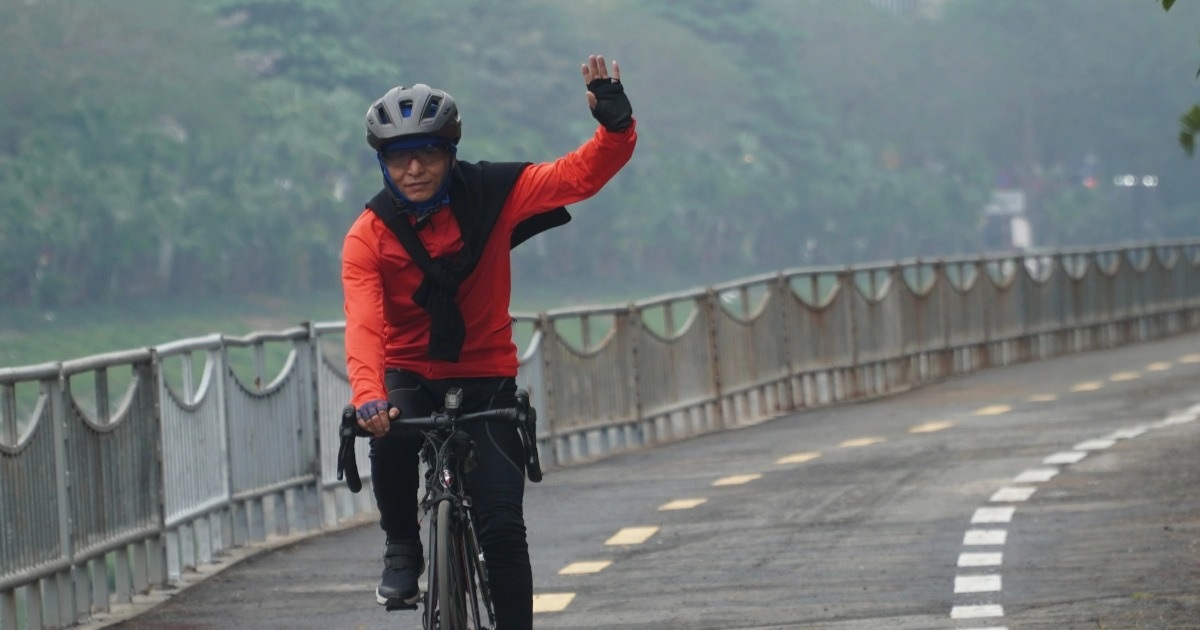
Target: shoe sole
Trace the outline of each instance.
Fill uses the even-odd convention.
[[[417,603],[421,600],[423,594],[418,591],[415,595],[408,598],[392,597],[394,598],[387,598],[381,595],[377,589],[376,594],[376,600],[378,604],[386,606],[390,609],[410,609],[415,608]]]

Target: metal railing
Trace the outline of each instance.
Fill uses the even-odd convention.
[[[616,452],[757,422],[795,410],[902,391],[920,383],[989,367],[1151,339],[1200,328],[1200,242],[1182,242],[1114,249],[790,270],[616,306],[563,309],[515,318],[533,332],[522,353],[519,380],[541,412],[538,440],[545,464],[564,466]],[[351,495],[335,477],[338,417],[350,395],[341,350],[342,322],[326,322],[239,337],[212,335],[147,348],[0,371],[0,630],[66,627],[172,582],[230,549],[341,526],[375,511],[370,491]]]

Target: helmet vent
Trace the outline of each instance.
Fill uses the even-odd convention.
[[[435,96],[430,98],[427,104],[422,118],[425,119],[435,117],[438,111],[441,102],[441,98]]]
[[[407,118],[411,116],[413,101],[411,100],[404,100],[399,103],[399,107],[402,117]]]
[[[376,108],[377,116],[381,124],[388,125],[393,124],[390,117],[383,106],[379,104]]]

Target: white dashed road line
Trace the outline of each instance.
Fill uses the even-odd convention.
[[[1003,487],[991,496],[990,502],[1022,502],[1028,500],[1037,489],[1034,487]]]
[[[969,573],[956,575],[954,582],[954,594],[977,597],[981,594],[989,594],[993,597],[1002,592],[1002,577],[998,574],[979,574],[989,567],[1000,567],[1003,561],[1003,552],[998,550],[1007,543],[1007,529],[968,529],[964,535],[963,546],[974,549],[960,553],[957,565],[960,569],[967,569]],[[1106,437],[1084,441],[1075,445],[1073,450],[1055,453],[1044,459],[1043,464],[1053,466],[1069,466],[1083,460],[1089,453],[1110,448],[1120,440],[1140,436],[1150,429],[1170,426],[1194,421],[1200,413],[1200,405],[1195,405],[1186,411],[1173,413],[1157,423],[1115,431]],[[951,619],[979,619],[1004,617],[1004,611],[1001,605],[989,602],[969,602],[953,605],[950,612]],[[979,507],[972,516],[971,524],[1010,523],[1015,513],[1016,506],[1000,507]],[[1019,503],[1028,500],[1038,487],[1031,485],[1001,487],[988,499],[992,503]],[[1033,484],[1046,482],[1061,473],[1060,468],[1033,468],[1020,473],[1013,481],[1018,484]],[[991,626],[987,628],[965,628],[962,630],[1008,630],[1003,626]],[[995,547],[996,551],[978,551],[977,547]],[[1090,391],[1081,387],[1090,384],[1079,384],[1072,391]]]
[[[954,593],[967,593],[996,592],[1002,590],[1001,586],[1002,582],[1000,575],[975,575],[961,576],[955,577],[954,588]]]
[[[958,561],[957,566],[962,567],[978,567],[997,566],[1002,565],[1003,553],[999,552],[965,552],[960,554]]]
[[[1015,511],[1015,507],[1004,507],[1000,508],[990,507],[984,507],[976,510],[970,522],[974,524],[1001,523],[1006,523],[1010,522]]]
[[[1044,459],[1042,463],[1050,465],[1068,465],[1077,463],[1087,456],[1087,452],[1070,451],[1056,453]]]
[[[1039,483],[1048,481],[1054,477],[1060,472],[1055,468],[1040,468],[1026,471],[1014,478],[1014,483]]]
[[[1003,607],[999,605],[968,605],[966,606],[953,606],[951,613],[951,617],[955,619],[973,619],[1003,616]]]
[[[1001,546],[1005,544],[1007,536],[1007,531],[1002,529],[973,529],[967,531],[964,536],[964,546]]]

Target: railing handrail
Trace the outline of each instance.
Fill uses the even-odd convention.
[[[1172,241],[1103,249],[1083,248],[788,269],[618,304],[558,308],[513,316],[534,329],[520,355],[518,380],[540,410],[538,441],[547,467],[567,465],[611,453],[755,422],[795,410],[904,390],[916,383],[993,366],[1145,340],[1200,328],[1200,241]],[[27,607],[63,598],[55,589],[107,554],[124,554],[114,566],[139,568],[132,576],[118,574],[115,594],[97,582],[84,609],[99,610],[171,581],[230,547],[254,544],[281,532],[321,531],[373,510],[369,500],[349,496],[329,465],[338,444],[334,419],[350,395],[345,373],[331,367],[323,337],[343,334],[345,321],[324,321],[237,336],[216,333],[147,347],[0,370],[0,465],[39,486],[0,488],[0,528],[17,536],[18,544],[0,546],[0,627],[16,608],[17,586],[38,583],[39,589],[21,589]],[[137,479],[139,514],[100,512],[119,501],[89,501],[102,479]],[[101,419],[108,420],[110,371],[132,365],[135,375],[116,411],[121,420],[92,426],[78,402],[94,403]],[[229,349],[249,347],[254,354],[255,384],[248,390],[229,367]],[[66,606],[46,611],[49,625],[66,627],[87,617]],[[267,385],[263,371],[277,348],[288,353],[282,369]],[[611,325],[599,340],[590,339],[595,319]],[[955,284],[965,265],[975,270],[970,283]],[[204,353],[205,368],[194,373],[192,352]],[[787,298],[807,288],[814,302]],[[54,496],[45,496],[47,476],[53,477]],[[1160,264],[1167,254],[1189,264]],[[176,390],[189,394],[182,405],[172,397]],[[81,374],[94,373],[93,392]],[[1030,266],[1049,275],[1035,278]]]

